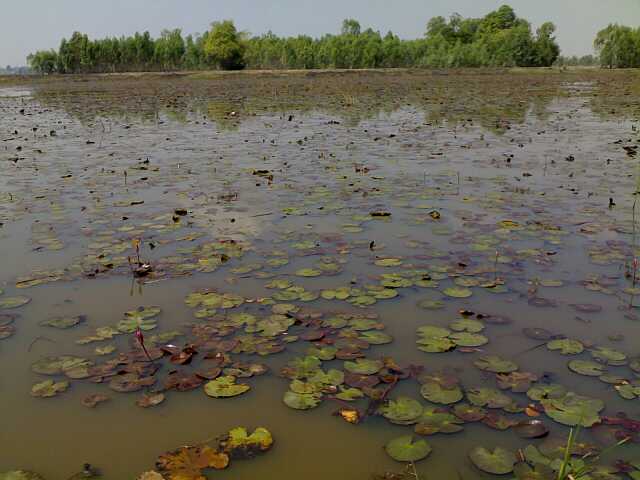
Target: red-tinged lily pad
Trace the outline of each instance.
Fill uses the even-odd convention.
[[[227,467],[229,463],[229,456],[223,452],[219,452],[208,446],[202,446],[198,447],[182,447],[178,449],[164,454],[159,457],[156,463],[156,468],[169,480],[207,480],[201,471],[210,468],[221,470]]]
[[[508,374],[496,374],[497,383],[499,388],[503,390],[510,390],[515,393],[524,393],[528,391],[533,383],[538,380],[538,376],[529,372],[512,372]]]
[[[455,416],[466,422],[476,422],[480,421],[487,415],[487,411],[483,408],[465,403],[454,405],[452,412]]]
[[[494,411],[495,412],[490,412],[482,419],[482,423],[483,423],[489,427],[498,430],[506,430],[518,424],[518,421],[509,418]]]
[[[162,393],[155,393],[153,394],[144,394],[136,401],[136,405],[143,408],[147,408],[159,405],[161,403],[165,400],[165,395]]]
[[[83,398],[81,402],[83,406],[90,408],[95,408],[98,404],[109,400],[111,398],[102,394],[93,394]]]
[[[349,386],[360,389],[367,388],[372,388],[380,383],[380,379],[376,376],[366,375],[362,375],[346,372],[344,376],[344,383]]]
[[[109,387],[116,392],[125,393],[138,391],[145,387],[153,385],[155,382],[155,377],[141,377],[134,373],[127,373],[122,375],[116,375],[110,380]]]
[[[528,420],[524,420],[515,424],[513,427],[514,432],[521,438],[541,438],[549,434],[549,430],[542,420],[534,419],[530,419]]]
[[[200,376],[194,373],[188,373],[181,371],[177,371],[169,374],[164,382],[164,388],[167,390],[175,389],[176,391],[183,392],[189,391],[198,388],[204,383],[204,379]]]
[[[450,434],[462,431],[463,427],[464,421],[454,415],[446,409],[427,408],[419,418],[414,428],[415,433],[421,435],[432,435],[437,433]]]
[[[4,326],[0,326],[0,340],[5,339],[11,336],[15,333],[15,327],[12,325],[2,325]]]

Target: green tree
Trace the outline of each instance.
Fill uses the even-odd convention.
[[[536,55],[536,63],[540,66],[550,66],[554,64],[560,53],[560,49],[553,35],[557,29],[552,22],[545,22],[537,29],[535,45]]]
[[[231,20],[227,20],[220,22],[214,22],[208,35],[204,43],[204,53],[207,60],[225,70],[239,70],[245,67],[244,55],[246,47],[242,37]]]

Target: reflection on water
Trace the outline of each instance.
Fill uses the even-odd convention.
[[[277,374],[293,357],[304,356],[310,346],[339,345],[344,356],[362,354],[371,359],[391,357],[402,367],[425,366],[427,373],[449,367],[467,392],[478,386],[495,386],[494,375],[473,365],[485,354],[501,355],[543,379],[607,403],[603,415],[636,414],[635,400],[623,400],[612,384],[569,371],[569,360],[590,360],[597,346],[625,353],[629,360],[638,355],[637,295],[629,272],[636,254],[632,198],[636,187],[634,104],[624,99],[637,88],[636,73],[596,72],[573,74],[374,74],[240,75],[206,78],[77,78],[33,83],[33,98],[0,97],[3,174],[0,179],[1,300],[23,294],[32,301],[16,310],[15,333],[0,342],[3,412],[1,471],[17,468],[34,469],[50,479],[67,478],[88,462],[101,468],[107,480],[130,478],[153,467],[157,455],[180,445],[197,443],[239,425],[269,427],[277,441],[273,451],[214,474],[221,478],[360,478],[403,469],[381,449],[391,438],[412,433],[414,427],[395,425],[374,414],[356,427],[331,414],[345,404],[325,395],[318,409],[294,411],[281,401],[290,381]],[[178,331],[174,345],[195,344],[200,350],[190,365],[175,365],[163,356],[155,387],[160,389],[173,369],[189,373],[207,365],[204,357],[221,339],[237,341],[232,360],[264,363],[271,369],[268,375],[243,379],[252,390],[234,399],[212,399],[199,388],[188,392],[166,391],[166,401],[150,410],[135,406],[140,393],[118,394],[103,383],[73,378],[69,390],[51,399],[30,397],[31,386],[47,378],[32,372],[29,366],[43,356],[76,355],[100,365],[137,347],[133,335],[125,332],[97,343],[77,343],[102,328],[118,326],[125,312],[154,304],[162,309],[145,338]],[[434,452],[416,467],[424,478],[489,478],[470,463],[466,454],[477,445],[515,449],[544,441],[520,439],[513,430],[499,431],[481,423],[466,423],[461,434],[425,436]],[[416,329],[427,324],[448,328],[462,309],[510,318],[510,323],[481,322],[488,343],[470,341],[447,353],[428,353],[418,350]],[[585,352],[565,356],[522,334],[522,329],[535,327],[582,342]],[[201,288],[229,294],[231,305],[188,308],[184,298]],[[46,319],[86,314],[86,322],[65,331],[39,325]],[[408,396],[435,407],[421,397],[417,381],[400,380],[389,397]],[[139,238],[141,259],[154,267],[148,277],[131,278]],[[329,320],[345,313],[377,319],[340,328]],[[610,373],[632,383],[636,373],[626,364],[606,366]],[[98,392],[111,398],[93,409],[82,406],[81,399]],[[543,413],[539,416],[558,439],[569,430]],[[636,443],[616,450],[614,458],[632,458],[639,451]],[[272,323],[232,323],[238,311]],[[535,402],[522,393],[506,392],[521,407]],[[608,443],[592,429],[580,433],[585,441]],[[514,407],[500,413],[513,420],[527,418]],[[383,329],[394,342],[377,345],[377,329]],[[342,360],[326,360],[321,368],[343,369]],[[103,357],[94,348],[111,344],[116,351]],[[355,403],[361,411],[376,403],[365,399]]]

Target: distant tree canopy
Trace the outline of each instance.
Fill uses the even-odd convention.
[[[317,39],[303,35],[295,37],[280,37],[270,32],[253,38],[238,30],[232,21],[215,22],[206,34],[183,37],[180,29],[163,31],[159,38],[153,40],[148,32],[127,37],[90,40],[87,35],[75,32],[69,40],[63,39],[57,52],[51,50],[36,52],[28,57],[30,68],[42,73],[75,73],[141,71],[167,71],[185,69],[289,69],[429,67],[468,67],[551,66],[559,57],[559,48],[554,36],[555,26],[549,22],[542,24],[534,34],[529,22],[517,16],[512,8],[505,5],[481,18],[464,18],[456,14],[449,18],[435,17],[427,23],[425,37],[413,40],[401,39],[391,31],[384,35],[369,28],[363,29],[358,21],[351,19],[344,20],[339,34],[327,34]]]
[[[611,24],[599,32],[594,42],[594,46],[599,55],[601,66],[611,68],[633,68],[640,67],[640,28],[633,29],[629,27],[615,24]]]

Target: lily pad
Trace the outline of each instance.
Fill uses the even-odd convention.
[[[385,447],[385,450],[390,457],[399,462],[415,462],[424,459],[431,453],[432,449],[430,445],[424,440],[420,440],[414,441],[414,438],[410,435],[396,438],[387,443]]]
[[[572,371],[581,375],[598,377],[604,374],[607,368],[600,364],[592,361],[584,360],[573,360],[568,363],[568,368]]]
[[[69,386],[69,382],[67,381],[56,382],[53,380],[48,380],[41,382],[34,385],[31,390],[31,395],[35,397],[42,398],[46,398],[55,396],[59,393],[66,391]]]
[[[565,397],[557,399],[543,399],[541,402],[547,415],[554,420],[559,423],[570,426],[575,426],[580,425],[584,427],[590,427],[600,421],[599,412],[604,409],[604,402],[601,400],[578,395],[569,391]]]
[[[227,436],[219,442],[224,452],[228,453],[233,458],[248,458],[260,452],[266,452],[273,446],[273,438],[271,434],[266,428],[260,427],[256,428],[250,435],[245,427],[236,427],[228,432]]]
[[[384,365],[382,361],[378,360],[360,358],[353,361],[344,361],[344,369],[352,373],[363,375],[372,375],[380,371]]]
[[[405,397],[400,397],[394,400],[389,400],[386,405],[380,408],[380,413],[391,422],[400,425],[407,425],[414,424],[421,415],[423,411],[422,405],[417,401],[411,398]]]
[[[450,434],[462,431],[464,422],[456,416],[445,410],[433,408],[428,408],[423,411],[414,428],[415,433],[422,435],[432,435],[438,433]]]
[[[558,339],[552,340],[547,343],[547,349],[552,350],[558,351],[564,355],[574,355],[582,353],[584,351],[584,347],[582,343],[576,340],[570,339]]]
[[[31,297],[21,296],[16,296],[12,297],[8,297],[0,298],[0,309],[12,309],[21,307],[27,304],[31,301]]]
[[[488,356],[481,357],[474,361],[474,365],[481,370],[487,371],[495,373],[510,373],[518,370],[518,366],[515,362],[508,360],[496,355],[490,355]]]
[[[293,409],[300,410],[306,410],[314,408],[318,406],[321,400],[321,394],[317,393],[310,393],[306,394],[296,393],[291,391],[287,391],[284,396],[283,400],[286,405]]]
[[[484,330],[485,326],[483,322],[470,318],[461,318],[451,323],[449,326],[450,329],[457,332],[462,332],[479,333]]]
[[[87,360],[79,357],[68,355],[61,356],[44,357],[32,364],[31,368],[33,372],[45,375],[56,375],[61,374],[68,370],[75,368],[87,362]]]
[[[477,406],[491,408],[503,408],[511,404],[512,402],[511,398],[495,389],[486,387],[479,388],[467,389],[467,397],[470,403]]]
[[[545,399],[563,398],[566,395],[567,391],[565,387],[561,385],[557,384],[541,384],[533,387],[527,391],[527,395],[531,400],[538,401]]]
[[[459,401],[463,398],[463,394],[460,388],[456,386],[452,388],[445,388],[436,382],[427,382],[422,385],[420,392],[425,399],[434,403],[447,405],[455,403]]]
[[[608,365],[617,366],[625,365],[627,362],[627,356],[622,352],[612,349],[604,347],[595,347],[589,351],[593,358],[599,361],[604,364]]]
[[[205,478],[202,473],[202,469],[213,468],[219,470],[226,468],[229,463],[229,456],[223,452],[219,452],[208,446],[199,446],[197,447],[182,447],[178,449],[164,454],[159,457],[156,463],[157,469],[171,480],[201,480]]]
[[[446,295],[453,298],[467,298],[472,296],[473,292],[469,288],[461,287],[455,286],[457,287],[451,287],[447,288],[442,292]]]
[[[79,316],[56,317],[46,320],[40,323],[41,326],[48,326],[60,329],[68,329],[73,327],[87,320],[84,315],[77,315]]]
[[[492,452],[483,447],[476,447],[469,453],[469,457],[473,464],[479,469],[484,472],[496,475],[503,475],[513,472],[516,461],[515,453],[497,446]]]
[[[37,473],[31,471],[19,470],[14,470],[16,471],[11,471],[0,473],[0,480],[46,480],[42,476]]]
[[[488,338],[480,334],[475,333],[463,332],[457,332],[459,333],[454,333],[449,337],[457,346],[466,347],[476,347],[484,345],[489,342]]]
[[[226,398],[240,395],[250,390],[250,386],[246,384],[240,384],[236,383],[236,378],[232,376],[222,376],[206,383],[204,387],[205,392],[208,396],[216,398]]]

